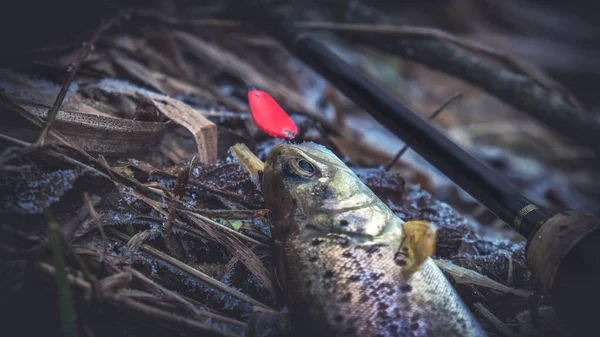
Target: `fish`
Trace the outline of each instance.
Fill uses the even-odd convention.
[[[299,144],[282,144],[273,148],[265,160],[261,183],[264,201],[271,212],[272,233],[277,249],[279,278],[286,292],[292,330],[295,336],[360,336],[371,337],[418,336],[473,337],[486,336],[484,330],[430,256],[435,252],[435,225],[425,221],[403,221],[359,179],[349,167],[325,146],[309,142]]]

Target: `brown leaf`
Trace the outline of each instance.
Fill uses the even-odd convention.
[[[240,78],[245,82],[258,87],[270,93],[273,97],[289,106],[293,109],[303,113],[327,125],[331,123],[324,116],[306,105],[302,96],[282,83],[277,81],[258,71],[242,59],[230,52],[186,32],[180,31],[175,34],[176,38],[186,44],[194,54],[219,67],[231,74]]]
[[[200,113],[184,103],[174,99],[168,98],[161,100],[154,100],[155,104],[160,111],[172,120],[188,129],[194,136],[198,150],[200,163],[208,164],[212,164],[216,163],[218,151],[218,146],[217,129],[216,125],[201,115]]]
[[[169,76],[156,70],[152,70],[143,65],[139,62],[129,57],[124,53],[112,49],[110,52],[115,63],[121,67],[133,77],[160,92],[167,95],[174,96],[191,93],[208,102],[215,102],[216,98],[209,93],[196,87],[194,85]]]
[[[62,107],[57,114],[53,127],[62,134],[70,139],[71,143],[86,151],[100,153],[106,155],[113,155],[145,151],[157,143],[165,132],[168,123],[143,122],[114,117],[99,111],[85,103],[86,99],[80,96],[77,90],[70,89]],[[41,80],[32,79],[15,72],[1,71],[0,88],[8,98],[16,103],[32,115],[44,119],[60,88],[58,85]],[[25,141],[35,141],[41,131],[30,123],[10,119],[0,124],[0,131],[4,133]],[[51,143],[56,141],[50,136]]]
[[[127,94],[132,96],[141,95],[152,101],[158,110],[172,120],[188,129],[193,135],[196,141],[200,162],[207,164],[215,164],[217,157],[217,130],[216,125],[204,117],[201,112],[178,100],[162,95],[150,92],[132,85],[125,82],[114,80],[104,80],[97,84],[99,88],[108,92]]]

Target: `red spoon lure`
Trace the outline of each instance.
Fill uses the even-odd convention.
[[[256,90],[252,90],[248,92],[248,97],[251,113],[255,124],[264,132],[271,136],[290,139],[294,138],[297,132],[297,127],[295,123],[272,97],[264,91]]]

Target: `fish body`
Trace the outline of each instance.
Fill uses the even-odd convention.
[[[267,157],[262,179],[262,187],[265,200],[272,213],[273,233],[279,248],[280,276],[287,289],[292,328],[298,336],[448,336],[485,336],[484,331],[439,269],[426,252],[431,242],[428,229],[419,223],[404,222],[393,213],[344,163],[325,147],[311,142],[300,145],[278,145]]]

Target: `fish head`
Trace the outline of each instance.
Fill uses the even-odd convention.
[[[381,233],[392,215],[387,207],[356,175],[350,168],[332,152],[324,146],[313,143],[304,143],[300,144],[284,144],[274,147],[267,157],[262,177],[262,191],[267,206],[271,211],[273,222],[280,228],[274,228],[273,233],[275,237],[299,232],[312,235],[343,234],[358,236],[375,236]]]

